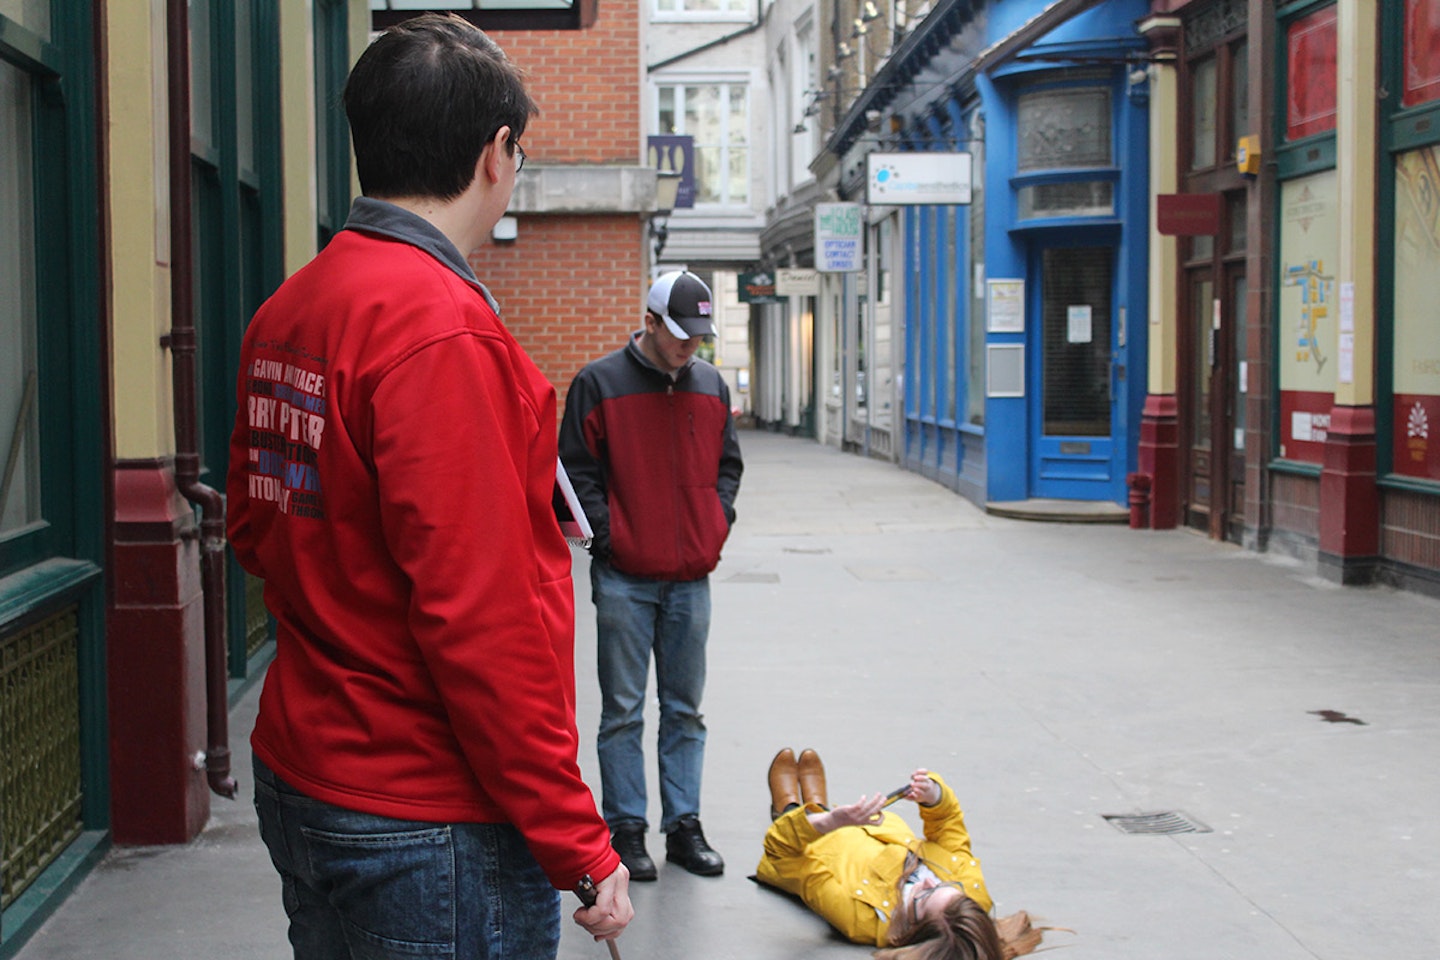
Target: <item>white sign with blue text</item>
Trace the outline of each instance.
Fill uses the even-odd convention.
[[[856,272],[861,270],[861,256],[863,245],[863,219],[861,205],[856,203],[820,203],[815,206],[815,269],[820,272]]]
[[[972,155],[964,152],[943,152],[882,153],[872,152],[867,157],[867,202],[872,205],[962,205],[971,203],[972,175]]]

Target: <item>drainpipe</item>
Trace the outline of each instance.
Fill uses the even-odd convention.
[[[161,342],[171,350],[175,437],[175,479],[181,495],[200,509],[201,577],[204,629],[207,717],[206,777],[212,792],[233,799],[239,787],[230,774],[230,751],[228,745],[228,698],[226,668],[225,563],[225,503],[220,493],[199,481],[200,465],[197,436],[196,336],[193,296],[193,262],[191,252],[191,158],[189,34],[187,0],[166,0],[167,18],[168,119],[170,199],[170,243],[172,315],[170,331]]]

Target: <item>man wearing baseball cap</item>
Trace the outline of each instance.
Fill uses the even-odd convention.
[[[560,454],[595,533],[591,548],[592,597],[597,609],[598,671],[603,706],[597,743],[601,772],[603,814],[611,830],[611,841],[634,881],[656,880],[658,872],[644,845],[648,824],[643,738],[643,713],[650,660],[654,655],[659,703],[658,759],[661,800],[660,830],[666,835],[666,859],[697,875],[721,875],[725,861],[705,840],[699,817],[701,776],[706,730],[700,709],[704,685],[710,610],[709,578],[735,518],[734,504],[743,468],[727,385],[714,366],[694,355],[701,342],[715,337],[710,288],[694,273],[678,271],[659,276],[649,291],[643,329],[633,333],[624,347],[585,366],[570,385],[560,435]]]

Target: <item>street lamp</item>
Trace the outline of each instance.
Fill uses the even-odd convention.
[[[664,247],[668,238],[668,219],[676,204],[682,173],[675,171],[657,171],[655,209],[649,223],[649,234],[652,240],[655,262],[659,262]]]

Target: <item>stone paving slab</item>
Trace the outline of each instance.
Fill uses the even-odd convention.
[[[778,747],[817,747],[829,766],[832,801],[891,788],[919,764],[944,772],[958,791],[999,910],[1024,909],[1076,933],[1051,935],[1068,960],[1356,960],[1433,955],[1440,932],[1440,601],[1383,588],[1338,588],[1284,559],[1267,558],[1185,532],[1136,532],[1117,525],[1046,524],[991,516],[925,478],[799,439],[745,430],[740,437],[747,461],[737,526],[713,580],[714,617],[706,709],[710,733],[702,814],[708,836],[729,862],[723,878],[699,879],[662,863],[659,882],[632,888],[639,916],[619,944],[625,960],[762,960],[867,957],[791,900],[750,882],[766,823],[765,767]],[[253,690],[232,716],[244,801],[217,803],[202,837],[185,847],[113,851],[18,956],[23,960],[289,957],[277,883],[254,829],[243,736],[254,716]],[[596,784],[593,739],[599,710],[585,557],[576,554],[581,767]],[[1167,835],[1126,835],[1104,817],[1179,811],[1211,832]],[[605,960],[607,952],[567,922],[559,955],[566,960]],[[646,727],[653,768],[654,704]]]

